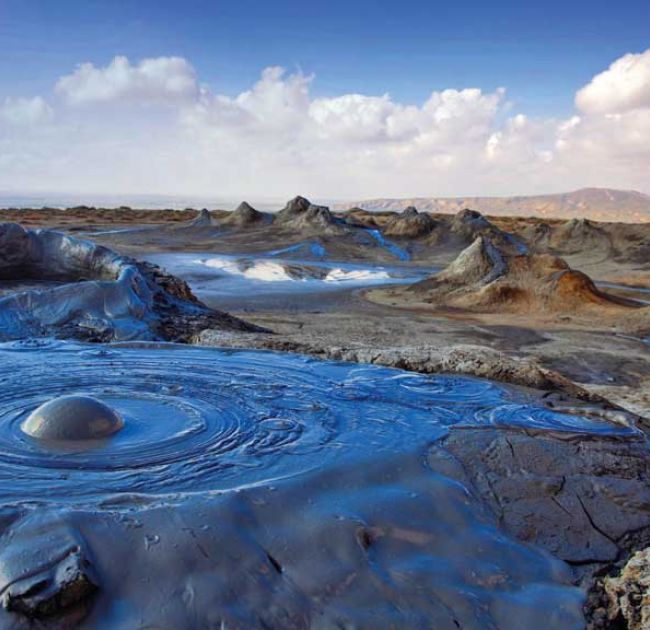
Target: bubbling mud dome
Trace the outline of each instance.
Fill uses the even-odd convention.
[[[44,535],[49,547],[67,544],[78,572],[98,595],[85,612],[88,627],[189,627],[223,626],[232,627],[374,627],[405,623],[408,627],[465,628],[582,628],[582,592],[572,585],[568,567],[542,550],[515,541],[500,530],[493,517],[460,481],[433,468],[427,450],[455,427],[510,427],[573,436],[595,434],[619,440],[638,439],[638,430],[592,418],[555,412],[540,405],[531,395],[479,379],[449,376],[426,376],[383,367],[318,361],[301,356],[254,351],[230,351],[141,343],[95,346],[69,342],[33,341],[0,344],[0,368],[4,376],[0,399],[0,499],[19,513],[0,558],[0,592],[10,610],[30,609],[33,585],[25,576],[55,573],[42,557],[10,550],[35,549]],[[70,413],[123,419],[123,428],[59,449],[24,431],[36,417],[58,423]],[[52,552],[54,567],[62,560]]]
[[[107,405],[93,398],[85,396],[64,396],[52,400],[43,404],[33,411],[21,426],[24,433],[37,439],[53,441],[74,442],[85,440],[96,440],[108,437],[122,428],[123,422],[120,416]]]

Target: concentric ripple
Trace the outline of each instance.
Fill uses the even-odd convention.
[[[29,344],[0,344],[0,498],[24,500],[98,500],[112,493],[164,494],[228,489],[272,481],[354,458],[358,461],[424,448],[454,424],[484,425],[501,424],[559,431],[632,435],[635,430],[585,417],[557,413],[542,407],[521,393],[480,379],[446,376],[431,377],[382,367],[317,361],[302,356],[256,351],[233,351],[164,345],[91,346],[64,342]],[[108,405],[124,419],[124,429],[104,440],[61,448],[44,445],[21,431],[21,424],[32,411],[48,400],[71,394],[92,397]]]

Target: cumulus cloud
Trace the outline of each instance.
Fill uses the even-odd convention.
[[[640,108],[620,114],[576,116],[565,122],[558,128],[555,155],[555,160],[566,167],[564,177],[569,177],[571,172],[578,174],[587,174],[593,182],[612,182],[612,187],[631,188],[648,192],[648,174],[650,170],[650,108]]]
[[[282,68],[272,67],[263,71],[260,80],[250,89],[233,98],[204,91],[195,105],[184,109],[182,118],[188,129],[206,137],[253,136],[258,142],[261,135],[296,143],[294,148],[317,151],[328,146],[349,147],[357,151],[360,145],[370,151],[399,146],[422,149],[427,146],[440,150],[453,148],[468,142],[482,142],[490,130],[497,112],[504,106],[505,90],[500,89],[490,94],[477,89],[435,91],[421,106],[402,104],[393,100],[389,95],[375,96],[348,94],[336,97],[311,99],[309,89],[312,78],[299,73],[288,74]]]
[[[421,107],[405,105],[393,101],[388,94],[378,97],[350,94],[332,98],[314,99],[309,109],[309,115],[317,127],[320,137],[325,138],[398,142],[411,141],[437,143],[455,138],[459,124],[472,123],[464,130],[468,135],[484,133],[502,102],[505,91],[501,89],[492,94],[485,94],[477,89],[435,91]]]
[[[194,69],[185,59],[178,57],[162,57],[145,59],[136,65],[132,65],[126,56],[117,56],[105,67],[96,68],[92,63],[81,63],[72,74],[61,77],[56,83],[55,90],[73,104],[78,104],[124,100],[142,103],[160,103],[181,101],[195,96],[198,90],[196,75]]]
[[[52,109],[46,101],[41,96],[37,96],[32,98],[17,98],[7,97],[0,107],[0,118],[6,123],[16,126],[28,126],[46,122],[52,119],[53,115]]]
[[[83,64],[55,84],[60,96],[55,114],[43,99],[8,99],[0,110],[0,118],[7,123],[51,121],[44,136],[35,124],[18,138],[7,131],[9,124],[0,127],[0,187],[28,186],[37,180],[42,189],[107,192],[115,191],[195,195],[285,197],[300,192],[318,197],[516,194],[548,192],[595,185],[648,190],[650,115],[648,63],[650,52],[623,56],[576,94],[577,111],[565,119],[531,116],[514,110],[503,87],[489,92],[476,88],[436,90],[422,103],[405,103],[390,96],[355,93],[313,97],[315,77],[277,67],[265,68],[252,87],[232,96],[199,84],[194,68],[185,59],[170,57],[147,59],[135,64],[120,56],[104,67]]]
[[[641,54],[627,54],[613,62],[607,70],[595,76],[590,82],[576,93],[576,105],[582,112],[597,114],[620,113],[640,108],[650,108],[650,48]]]
[[[213,171],[213,180],[227,172],[233,175],[225,180],[238,179],[244,183],[266,181],[266,194],[286,194],[291,186],[318,190],[320,195],[355,195],[362,188],[369,191],[390,181],[390,187],[430,185],[431,177],[442,176],[461,164],[471,166],[482,157],[484,144],[492,131],[496,115],[507,106],[503,88],[487,94],[477,89],[435,91],[421,106],[399,103],[388,95],[370,96],[359,94],[314,98],[310,96],[311,77],[274,67],[266,69],[253,87],[232,98],[204,91],[196,103],[183,109],[181,119],[197,151],[207,157],[202,171]]]
[[[285,70],[279,67],[270,67],[263,70],[260,79],[252,87],[233,98],[224,95],[214,94],[204,87],[199,98],[193,105],[182,110],[181,117],[188,128],[201,129],[207,133],[254,133],[266,135],[277,134],[298,129],[302,124],[309,107],[309,84],[312,79],[299,73],[287,76]]]
[[[507,119],[501,129],[493,133],[489,138],[485,147],[486,156],[490,160],[502,164],[506,160],[530,164],[536,164],[540,162],[551,162],[553,158],[553,139],[559,128],[557,121],[550,119],[538,119],[530,118],[523,114],[518,114]]]
[[[627,182],[629,187],[648,191],[648,174],[650,170],[650,61],[650,48],[644,52],[636,54],[627,54],[616,60],[603,72],[598,74],[585,86],[577,92],[575,102],[581,113],[563,122],[558,128],[555,148],[558,162],[572,165],[577,172],[589,172],[594,180]]]

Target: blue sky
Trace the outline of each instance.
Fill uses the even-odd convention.
[[[501,85],[508,88],[510,98],[533,114],[565,115],[572,107],[573,92],[616,58],[629,51],[644,51],[650,44],[650,2],[573,1],[513,2],[340,1],[319,2],[199,1],[0,0],[0,88],[4,94],[39,94],[51,87],[54,79],[84,60],[103,66],[117,53],[136,59],[169,55],[179,55],[191,61],[203,81],[226,93],[236,93],[252,83],[264,66],[277,65],[317,74],[314,95],[353,92],[380,94],[387,92],[401,101],[422,102],[433,89],[477,87],[490,91]]]
[[[535,194],[566,191],[588,186],[635,189],[650,193],[650,1],[438,2],[397,1],[255,2],[116,0],[0,0],[0,191],[196,195],[290,197],[299,192],[321,198],[339,198]]]

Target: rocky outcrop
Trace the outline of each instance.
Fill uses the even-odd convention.
[[[410,206],[401,213],[392,218],[386,225],[382,232],[387,236],[406,238],[420,238],[429,234],[436,228],[437,223],[428,213],[419,213],[415,207]]]
[[[590,278],[580,271],[574,270],[562,259],[548,254],[513,254],[496,245],[492,240],[480,235],[470,246],[461,252],[455,260],[436,276],[412,285],[408,290],[426,302],[478,311],[530,311],[574,312],[594,305],[609,307],[635,307],[634,302],[608,295],[598,290]]]
[[[645,630],[650,627],[650,546],[633,554],[624,566],[619,575],[606,577],[599,581],[599,587],[605,596],[605,607],[597,608],[598,614],[594,616],[596,621],[601,621],[598,625],[594,623],[592,627],[620,627],[629,630]]]
[[[232,330],[253,331],[257,328],[227,314],[206,307],[194,296],[186,283],[154,265],[122,256],[105,247],[49,230],[27,230],[16,224],[0,224],[0,279],[17,283],[34,280],[45,282],[44,289],[11,292],[0,299],[0,339],[49,336],[99,341],[139,339],[182,341],[204,328],[214,327]]]

